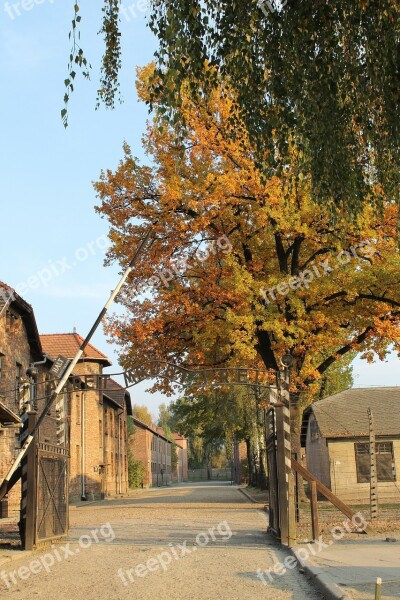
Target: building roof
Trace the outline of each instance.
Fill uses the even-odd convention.
[[[178,434],[172,433],[173,440],[169,439],[166,434],[163,428],[159,427],[154,424],[148,425],[144,423],[135,417],[133,415],[133,419],[134,424],[138,426],[148,430],[156,436],[161,438],[170,443],[183,449],[177,442],[177,440],[186,439],[182,435]]]
[[[127,415],[133,416],[133,412],[131,398],[130,393],[122,386],[116,381],[110,378],[111,379],[105,379],[105,387],[103,395],[109,399],[123,409],[126,408]]]
[[[31,305],[28,303],[20,296],[16,292],[13,288],[1,281],[0,282],[0,313],[8,302],[9,306],[19,314],[20,314],[26,329],[28,341],[33,355],[38,359],[43,358],[43,353],[33,309]]]
[[[74,332],[75,333],[51,334],[41,334],[40,338],[44,352],[51,358],[54,360],[59,354],[69,359],[73,359],[84,340],[80,335]],[[85,349],[83,356],[83,359],[102,363],[105,367],[112,365],[107,356],[90,344],[88,344]]]
[[[148,425],[144,423],[135,417],[133,416],[132,418],[134,425],[141,427],[149,431],[154,435],[163,439],[171,444],[175,442],[173,442],[165,436],[165,433],[162,428],[160,428],[154,425],[155,424]]]
[[[5,283],[1,281],[0,282],[0,286],[7,291],[11,296],[14,292],[15,294],[15,290],[12,287]]]
[[[315,402],[304,411],[302,434],[302,440],[305,446],[305,435],[310,414],[314,413],[322,437],[329,438],[347,438],[369,436],[369,420],[367,412],[369,407],[372,412],[376,436],[400,436],[400,387],[377,387],[375,388],[353,388]]]

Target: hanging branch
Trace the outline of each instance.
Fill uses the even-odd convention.
[[[81,35],[79,29],[79,25],[81,21],[81,16],[79,15],[80,7],[76,1],[74,4],[74,16],[69,34],[69,39],[72,40],[72,45],[68,65],[68,77],[63,81],[66,89],[64,96],[64,107],[61,111],[61,116],[64,127],[68,128],[68,105],[70,96],[74,90],[74,82],[76,75],[76,66],[80,69],[82,74],[85,79],[90,79],[90,73],[91,65],[87,60],[79,43]]]
[[[104,5],[102,9],[103,15],[103,24],[99,33],[104,35],[105,51],[102,60],[100,87],[97,93],[97,100],[96,109],[102,103],[108,108],[114,108],[116,95],[121,103],[119,91],[120,86],[118,78],[121,67],[121,33],[119,28],[120,16],[120,0],[104,0]]]

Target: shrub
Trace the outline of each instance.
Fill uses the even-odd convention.
[[[129,457],[128,464],[128,473],[129,487],[134,488],[143,487],[144,482],[145,468],[144,464],[142,462],[131,457]]]

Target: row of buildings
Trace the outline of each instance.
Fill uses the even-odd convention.
[[[131,440],[131,451],[136,460],[140,460],[145,467],[143,481],[143,486],[148,487],[166,485],[170,483],[187,481],[188,477],[188,440],[179,434],[172,433],[172,440],[165,433],[162,428],[158,427],[153,424],[148,425],[133,417],[134,431]],[[175,448],[176,464],[174,464],[173,457],[173,447]]]
[[[131,394],[103,371],[112,365],[106,356],[89,343],[55,406],[50,409],[39,431],[40,441],[54,445],[67,444],[69,452],[70,502],[127,493],[128,489],[128,460],[131,455],[144,462],[146,475],[143,486],[159,485],[187,479],[187,441],[176,433],[172,440],[167,438],[162,430],[135,420],[135,435],[128,436],[128,418],[133,418]],[[55,386],[52,368],[58,356],[70,359],[74,357],[83,340],[77,332],[62,334],[39,334],[32,306],[25,301],[9,286],[0,281],[0,482],[4,479],[21,446],[21,427],[26,413],[43,411],[45,403]],[[16,484],[6,500],[10,511],[18,511],[22,486]],[[178,460],[175,470],[171,470],[171,446],[176,445]],[[146,431],[146,440],[141,434]]]

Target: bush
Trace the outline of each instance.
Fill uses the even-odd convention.
[[[145,468],[144,464],[140,461],[129,457],[128,464],[128,475],[129,487],[136,488],[143,487],[144,482]]]

